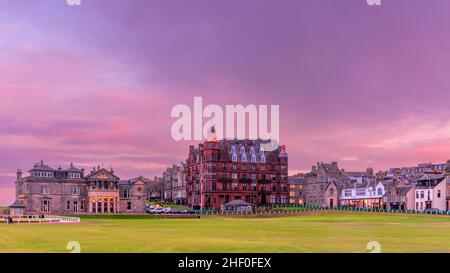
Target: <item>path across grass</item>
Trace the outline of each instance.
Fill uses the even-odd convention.
[[[369,241],[379,241],[382,252],[450,252],[450,217],[442,217],[407,215],[353,214],[335,214],[324,212],[319,215],[263,218],[207,217],[199,219],[164,219],[152,217],[104,217],[84,217],[81,224],[28,224],[0,225],[0,252],[68,252],[65,247],[69,241],[79,241],[82,252],[368,252],[366,246]]]

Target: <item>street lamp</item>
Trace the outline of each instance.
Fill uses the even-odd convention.
[[[203,188],[202,186],[203,182],[202,180],[200,183],[200,196],[201,194],[200,199],[200,203],[201,201],[200,208],[200,214],[202,214],[203,208],[203,196],[202,192]]]

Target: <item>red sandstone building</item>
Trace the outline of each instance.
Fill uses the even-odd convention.
[[[187,203],[195,209],[203,208],[218,209],[224,209],[224,204],[239,199],[256,206],[288,203],[288,157],[285,146],[278,146],[274,151],[265,151],[263,147],[268,147],[270,140],[217,140],[213,137],[201,143],[197,148],[190,146],[186,172],[187,186]]]

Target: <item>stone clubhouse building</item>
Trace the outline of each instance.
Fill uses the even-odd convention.
[[[109,170],[99,167],[94,168],[86,175],[84,169],[78,169],[72,163],[68,169],[59,168],[55,169],[41,162],[37,163],[28,171],[29,175],[22,178],[22,170],[17,170],[16,191],[16,200],[10,207],[13,214],[81,214],[85,213],[100,214],[133,213],[144,213],[147,196],[147,192],[148,182],[146,178],[140,177],[128,180],[122,180],[114,174],[113,168]]]

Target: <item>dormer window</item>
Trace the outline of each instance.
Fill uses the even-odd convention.
[[[235,162],[237,161],[237,155],[238,154],[234,153],[232,155],[232,161]]]
[[[266,158],[264,154],[263,154],[260,159],[261,163],[266,163]]]
[[[76,179],[81,178],[81,177],[80,173],[69,173],[68,176],[69,179]]]
[[[36,172],[33,174],[37,177],[53,177],[53,173],[51,172]]]
[[[243,154],[242,155],[241,161],[243,162],[247,162],[247,157],[245,153]]]
[[[234,154],[236,153],[236,147],[233,145],[231,148],[231,153]]]
[[[251,156],[251,162],[255,163],[256,161],[256,156],[257,155],[253,154]]]
[[[240,151],[241,154],[245,154],[245,150],[244,146],[241,146]]]

